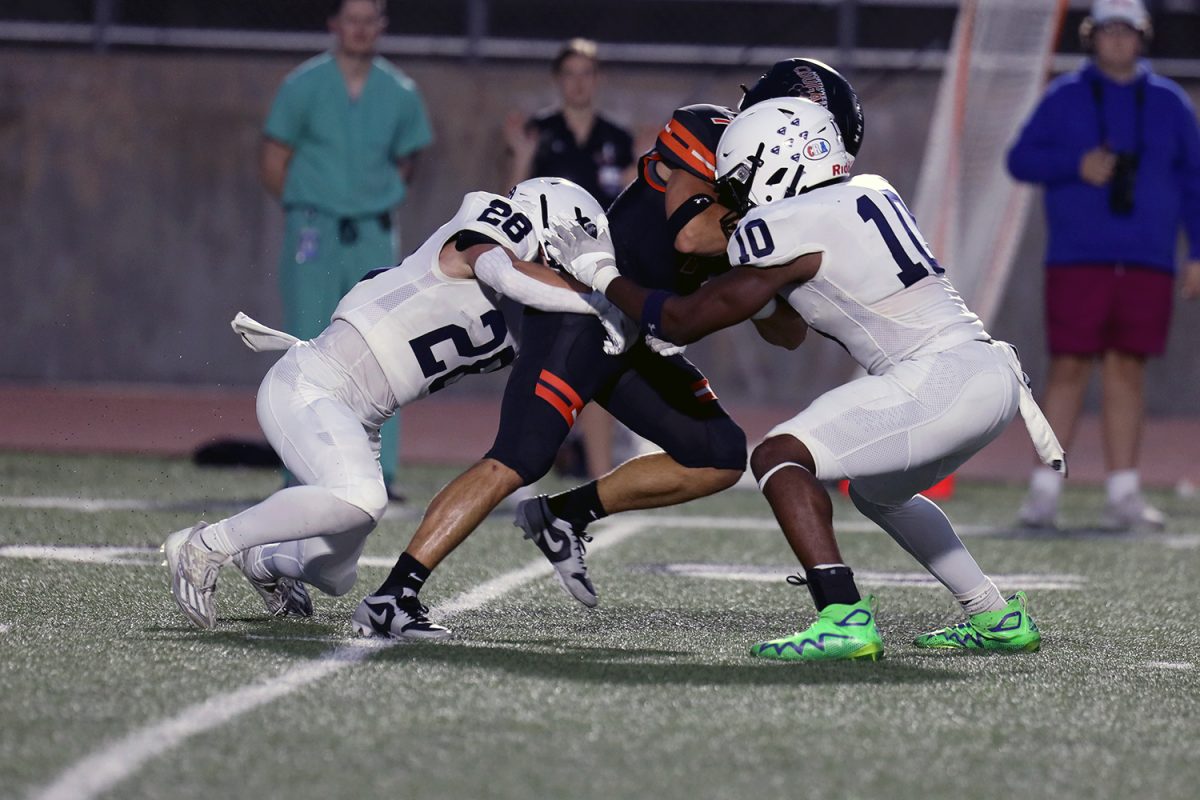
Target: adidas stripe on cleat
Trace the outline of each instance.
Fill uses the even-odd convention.
[[[313,616],[313,606],[311,598],[303,582],[293,578],[283,577],[267,580],[256,578],[246,560],[249,550],[236,553],[231,560],[263,600],[268,612],[272,616],[294,616],[306,618]]]
[[[967,621],[919,635],[914,641],[916,647],[934,649],[950,649],[971,651],[1034,652],[1040,650],[1041,636],[1036,624],[1028,612],[1028,602],[1026,594],[1021,590],[1009,597],[1006,608],[972,615]]]
[[[215,596],[218,572],[221,566],[228,561],[228,557],[209,550],[199,543],[199,533],[207,525],[203,521],[189,528],[180,530],[169,535],[161,548],[166,557],[172,594],[179,608],[192,623],[204,629],[213,629],[216,624]]]

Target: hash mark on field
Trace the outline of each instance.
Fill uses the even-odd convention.
[[[216,728],[263,705],[279,699],[336,672],[358,664],[376,653],[402,643],[398,640],[359,639],[342,645],[269,679],[212,697],[183,709],[176,715],[135,730],[69,766],[50,783],[31,794],[31,800],[84,800],[105,793],[134,774],[152,759],[165,753],[196,735]],[[430,614],[431,618],[440,621],[477,608],[534,579],[552,574],[552,567],[540,558],[452,598]],[[654,522],[643,516],[631,516],[603,527],[604,535],[590,546],[592,551],[613,546],[649,527]]]
[[[1152,668],[1174,670],[1190,670],[1195,666],[1190,662],[1177,662],[1155,661],[1148,661],[1145,665]]]
[[[12,628],[11,624],[0,623],[0,634],[8,633]]]

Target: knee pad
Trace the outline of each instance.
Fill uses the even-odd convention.
[[[374,523],[378,523],[386,510],[388,502],[387,491],[381,479],[373,481],[360,481],[348,486],[333,488],[329,489],[334,497],[366,513]]]
[[[698,468],[704,467],[744,471],[747,463],[747,441],[744,431],[729,417],[721,416],[703,422],[703,430],[697,435],[679,437],[666,451],[672,458],[685,467]]]
[[[548,473],[553,466],[557,453],[565,438],[565,433],[559,424],[524,426],[510,428],[502,426],[492,447],[483,457],[500,463],[517,473],[524,485],[529,485]],[[532,429],[534,433],[523,432]]]

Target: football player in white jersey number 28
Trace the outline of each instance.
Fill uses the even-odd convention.
[[[175,600],[188,619],[202,628],[215,627],[217,614],[214,598],[219,567],[232,561],[262,596],[270,614],[312,615],[306,583],[334,596],[350,590],[365,539],[386,510],[387,496],[379,464],[379,427],[398,407],[440,389],[463,376],[501,369],[515,358],[515,344],[495,303],[498,294],[547,311],[599,314],[610,336],[606,347],[623,350],[622,315],[601,296],[537,262],[545,222],[552,215],[566,216],[585,226],[608,227],[601,207],[585,190],[566,180],[537,179],[520,184],[525,198],[536,198],[540,207],[524,207],[520,202],[480,191],[466,195],[456,215],[398,266],[369,273],[338,303],[330,325],[312,341],[299,341],[239,314],[232,326],[253,350],[287,349],[263,380],[257,398],[257,417],[272,447],[303,485],[285,488],[245,511],[213,524],[201,523],[169,535],[164,545]],[[409,633],[434,638],[447,634],[415,608],[408,610],[423,628]]]
[[[780,660],[878,659],[884,651],[874,618],[874,597],[862,598],[839,550],[832,528],[832,505],[822,481],[849,479],[852,502],[946,586],[962,605],[967,620],[917,637],[918,647],[1036,651],[1041,637],[1028,612],[1023,591],[1005,599],[968,552],[941,509],[918,493],[944,478],[1001,433],[1020,409],[1043,461],[1065,472],[1065,457],[1029,392],[1013,347],[993,339],[953,289],[895,189],[879,176],[849,177],[852,164],[830,113],[807,99],[766,100],[741,113],[722,136],[717,155],[718,190],[734,228],[726,250],[734,268],[685,298],[649,291],[619,275],[617,263],[593,239],[553,220],[547,251],[659,337],[681,344],[744,319],[781,299],[812,329],[839,342],[869,374],[825,393],[795,417],[776,426],[752,452],[751,467],[804,571],[788,582],[808,586],[818,611],[817,621],[799,633],[753,645],[752,656]]]

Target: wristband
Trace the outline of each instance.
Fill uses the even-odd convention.
[[[602,294],[606,294],[607,288],[612,281],[622,275],[614,263],[609,262],[598,266],[592,278],[592,288]]]
[[[662,290],[656,290],[649,293],[644,302],[641,312],[641,320],[642,326],[649,334],[658,338],[669,339],[661,334],[662,315],[665,302],[673,296],[670,292]]]

